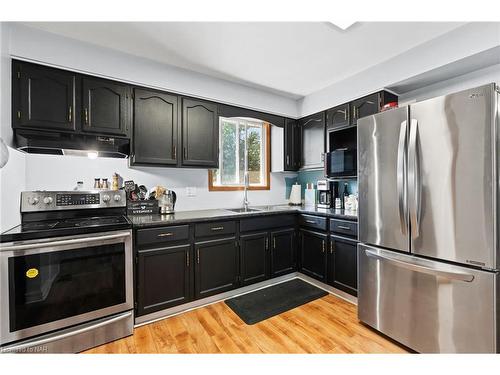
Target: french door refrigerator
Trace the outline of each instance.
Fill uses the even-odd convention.
[[[430,353],[499,353],[499,278],[497,205],[498,185],[498,139],[497,129],[499,120],[498,91],[494,83],[480,87],[427,100],[358,120],[358,179],[359,201],[358,289],[358,316],[360,320],[415,351]]]

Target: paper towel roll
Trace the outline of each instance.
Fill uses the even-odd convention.
[[[290,194],[289,203],[293,205],[301,205],[301,185],[297,183],[293,185],[292,185]]]

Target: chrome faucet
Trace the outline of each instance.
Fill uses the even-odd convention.
[[[244,176],[244,195],[243,206],[245,210],[248,210],[249,207],[248,194],[249,176],[248,171],[245,171]]]

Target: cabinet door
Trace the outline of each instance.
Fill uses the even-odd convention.
[[[241,281],[243,285],[247,285],[262,281],[268,278],[269,272],[269,236],[267,232],[261,232],[261,233],[241,235],[240,238],[240,271]]]
[[[218,167],[218,159],[219,145],[218,136],[219,126],[217,110],[217,105],[212,103],[192,99],[182,98],[182,144],[183,150],[182,161],[182,165],[189,166]]]
[[[127,136],[129,131],[129,125],[130,119],[129,112],[130,90],[128,85],[102,79],[88,77],[84,77],[82,81],[83,93],[82,101],[83,109],[83,121],[82,131],[87,132],[96,133],[106,135]]]
[[[134,131],[133,144],[133,152],[132,163],[143,164],[166,165],[177,165],[177,130],[178,126],[177,109],[178,100],[177,96],[167,94],[155,91],[140,89],[134,89],[133,108],[133,127]]]
[[[357,241],[341,237],[330,236],[328,267],[328,283],[337,288],[355,296],[357,295]]]
[[[227,239],[214,240],[199,242],[195,244],[195,255],[196,259],[195,270],[195,294],[196,298],[201,298],[220,293],[233,289],[237,286],[238,272],[238,248],[235,237]]]
[[[350,107],[349,103],[345,103],[345,104],[329,109],[326,114],[326,123],[328,129],[338,128],[350,125]]]
[[[358,119],[360,118],[378,113],[380,110],[380,94],[376,93],[356,100],[351,103],[352,124],[356,124]]]
[[[26,63],[14,62],[12,69],[12,115],[14,128],[27,128],[45,130],[57,130],[76,131],[75,113],[79,109],[75,108],[76,77],[74,73]]]
[[[191,245],[181,245],[157,249],[138,251],[137,284],[137,315],[142,315],[188,302],[192,295],[190,286],[191,254]]]
[[[301,129],[301,168],[314,168],[323,167],[323,155],[325,151],[325,112],[320,112],[318,113],[299,120],[299,122]]]
[[[328,238],[326,234],[319,233],[301,229],[300,232],[301,241],[300,245],[301,257],[301,272],[312,277],[324,282],[326,281],[326,256],[327,240]]]
[[[285,122],[284,137],[285,135],[284,148],[284,170],[289,171],[295,171],[299,168],[300,154],[300,148],[299,144],[300,140],[300,136],[298,130],[299,128],[296,120],[286,119]]]
[[[271,276],[274,277],[280,276],[295,271],[296,267],[296,262],[295,239],[296,234],[295,229],[288,229],[284,230],[276,231],[271,232]]]

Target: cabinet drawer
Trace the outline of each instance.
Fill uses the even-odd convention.
[[[327,230],[327,219],[323,217],[308,215],[303,215],[303,214],[299,216],[299,225],[303,226],[317,229],[325,231]]]
[[[222,235],[233,234],[236,232],[236,221],[223,221],[221,222],[213,222],[196,224],[195,229],[195,237],[202,237]]]
[[[333,232],[350,236],[357,237],[358,231],[358,227],[357,222],[342,220],[334,219],[330,219],[330,231]]]
[[[240,220],[240,231],[245,232],[261,230],[267,230],[272,228],[289,227],[294,227],[296,219],[295,214],[289,214],[285,215],[277,215],[258,217],[244,219]]]
[[[157,228],[145,229],[141,229],[137,231],[137,245],[153,244],[158,243],[169,242],[181,240],[185,240],[189,239],[189,225],[182,225],[180,226],[173,226]]]

